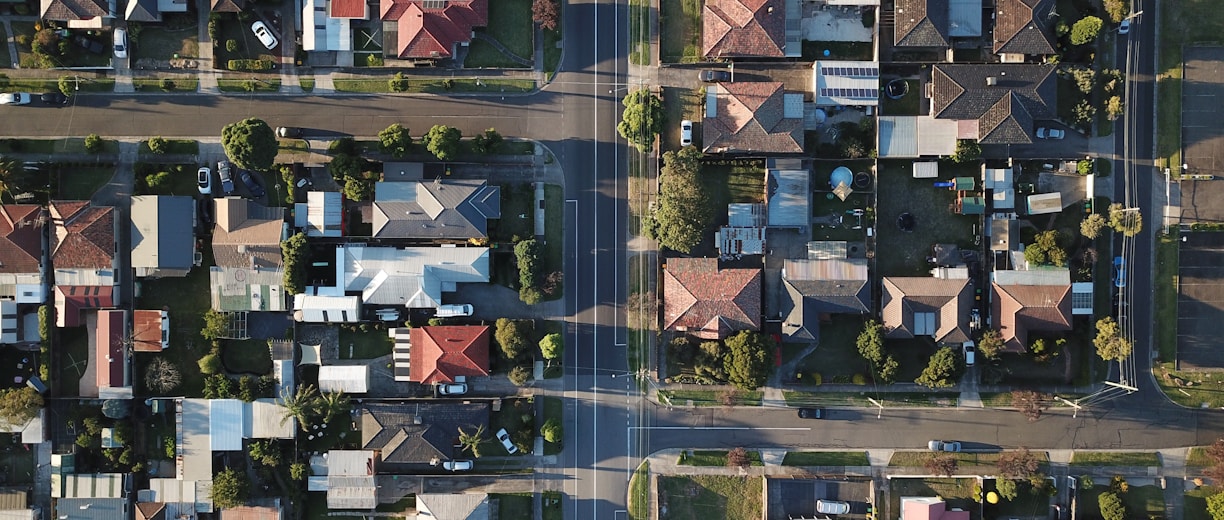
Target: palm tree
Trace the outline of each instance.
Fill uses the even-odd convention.
[[[350,409],[350,398],[342,392],[325,392],[320,395],[316,401],[318,411],[323,417],[324,422],[330,423],[333,420],[346,414]]]
[[[14,186],[16,178],[21,174],[22,165],[17,161],[12,159],[0,157],[0,194],[9,195]]]
[[[480,458],[480,447],[486,440],[484,436],[484,426],[480,424],[473,434],[466,433],[462,427],[458,427],[459,441],[462,450],[470,451],[474,458]]]
[[[315,417],[319,415],[319,393],[316,387],[312,385],[302,385],[293,396],[284,398],[281,403],[284,409],[280,425],[292,418],[296,418],[303,431],[307,430]]]

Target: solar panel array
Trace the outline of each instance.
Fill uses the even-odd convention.
[[[838,97],[862,99],[878,99],[878,90],[873,89],[855,88],[820,88],[820,97]]]
[[[870,77],[875,78],[879,76],[879,67],[851,67],[833,66],[831,67],[823,67],[820,72],[826,76],[861,77]]]

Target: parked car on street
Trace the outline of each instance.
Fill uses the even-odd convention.
[[[473,461],[469,460],[455,460],[453,461],[447,461],[443,462],[443,469],[450,471],[470,471],[474,466]]]
[[[267,26],[261,21],[256,21],[251,25],[251,29],[261,43],[269,50],[274,49],[279,43],[276,37],[271,32]]]
[[[1117,256],[1113,262],[1113,282],[1114,286],[1120,289],[1126,287],[1126,270],[1125,259],[1121,256]]]
[[[223,192],[223,194],[228,196],[234,192],[234,186],[231,173],[232,167],[230,162],[226,160],[218,161],[218,175],[220,179]]]
[[[799,418],[812,419],[821,419],[825,418],[825,410],[822,408],[799,408],[797,414]]]
[[[500,442],[509,454],[513,455],[518,453],[518,449],[511,440],[507,431],[503,428],[496,431],[496,437]]]
[[[31,98],[29,93],[21,92],[15,92],[13,93],[0,93],[0,104],[9,105],[22,105],[29,104]]]
[[[250,191],[254,197],[259,198],[263,197],[266,193],[263,187],[258,184],[253,178],[249,170],[243,169],[239,169],[239,177],[242,182]]]
[[[930,451],[943,452],[960,452],[962,448],[961,443],[957,441],[950,441],[932,440],[928,442],[928,447]]]
[[[303,129],[298,127],[278,127],[276,130],[276,135],[281,138],[298,138],[302,137],[303,133]]]
[[[730,82],[732,78],[731,73],[725,70],[703,70],[699,72],[699,80],[703,82]]]
[[[48,92],[40,95],[40,100],[43,104],[57,106],[63,105],[68,103],[70,98],[59,92]]]
[[[463,395],[467,393],[468,387],[466,383],[452,383],[450,384],[441,384],[437,385],[438,393],[441,395]]]
[[[1065,131],[1060,129],[1056,129],[1041,127],[1036,130],[1036,137],[1039,139],[1044,139],[1059,140],[1065,138]]]
[[[1129,33],[1131,23],[1131,19],[1127,18],[1122,21],[1119,26],[1118,30],[1118,34],[1125,35]]]
[[[211,170],[207,167],[200,167],[197,172],[197,184],[200,194],[205,195],[211,195]]]

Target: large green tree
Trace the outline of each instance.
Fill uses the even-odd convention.
[[[883,328],[881,324],[874,320],[868,320],[864,325],[862,330],[856,340],[856,346],[859,353],[864,359],[871,363],[874,368],[878,366],[884,361],[883,338]]]
[[[741,331],[725,340],[725,345],[728,351],[724,358],[724,367],[727,373],[728,382],[743,390],[754,390],[763,385],[768,377],[772,355],[772,346],[764,335],[750,331]]]
[[[1100,18],[1093,16],[1087,16],[1077,21],[1072,27],[1070,40],[1073,45],[1082,45],[1093,42],[1098,36],[1103,26],[1103,22]]]
[[[658,207],[653,216],[651,233],[661,246],[688,254],[704,237],[704,233],[713,218],[713,210],[705,187],[701,181],[700,174],[702,153],[694,147],[686,147],[678,152],[669,151],[664,154],[660,180],[660,191],[658,197]]]
[[[917,384],[931,388],[947,388],[953,385],[952,378],[958,367],[958,358],[955,351],[949,347],[942,347],[931,357],[927,366],[915,381]]]
[[[1090,240],[1098,238],[1107,226],[1107,221],[1103,215],[1094,213],[1085,218],[1080,225],[1080,230],[1082,235]]]
[[[1033,243],[1027,246],[1024,253],[1026,261],[1033,265],[1042,265],[1065,266],[1067,262],[1067,252],[1057,244],[1061,236],[1057,230],[1043,231],[1037,234]]]
[[[222,131],[222,145],[227,156],[240,167],[258,171],[267,171],[272,167],[279,147],[274,131],[265,121],[252,117],[225,126]]]
[[[439,160],[446,161],[452,160],[458,155],[460,142],[462,135],[460,131],[456,128],[444,125],[434,125],[423,138],[426,146],[427,150],[434,154]]]
[[[652,147],[656,136],[661,132],[665,121],[665,112],[661,98],[655,95],[647,89],[632,90],[623,98],[622,103],[625,108],[622,115],[622,120],[617,127],[619,134],[629,142],[640,150],[646,150]]]
[[[977,350],[985,359],[992,360],[996,358],[1002,350],[1004,345],[1001,335],[996,329],[989,329],[983,333],[979,340]]]
[[[300,428],[304,431],[308,430],[319,412],[319,392],[315,386],[307,384],[298,387],[295,393],[282,399],[281,404],[283,408],[282,413],[281,424],[292,419],[296,419]]]
[[[539,345],[543,357],[548,361],[551,366],[552,361],[560,358],[564,350],[564,341],[560,333],[551,333],[546,335],[540,340]]]
[[[244,505],[250,496],[250,483],[245,474],[232,468],[226,468],[213,476],[211,497],[214,505],[222,509],[237,507]]]
[[[304,233],[297,233],[282,242],[283,272],[283,285],[287,294],[292,295],[300,293],[304,288],[306,277],[306,270],[308,258],[307,238]]]
[[[43,398],[37,391],[27,386],[0,390],[0,417],[12,424],[23,424],[33,418],[43,405]]]
[[[1135,237],[1142,229],[1143,225],[1141,211],[1137,208],[1126,208],[1120,203],[1112,203],[1108,209],[1110,226],[1117,232],[1123,233],[1126,237]]]
[[[1106,316],[1096,322],[1097,335],[1092,340],[1099,356],[1106,361],[1123,361],[1133,352],[1131,342],[1122,336],[1118,323],[1112,317]]]
[[[494,336],[504,356],[510,360],[516,359],[524,353],[534,332],[534,322],[530,320],[515,320],[507,318],[498,318],[495,323],[495,331]]]
[[[407,128],[398,123],[393,123],[379,133],[380,149],[385,153],[389,153],[395,158],[402,158],[407,152],[412,143],[412,139]]]
[[[1206,500],[1208,513],[1212,516],[1213,520],[1224,520],[1224,492],[1209,496]]]
[[[1106,520],[1125,520],[1126,516],[1126,508],[1121,498],[1115,492],[1105,492],[1098,496],[1098,507],[1102,517]]]

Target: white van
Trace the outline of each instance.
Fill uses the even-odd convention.
[[[436,311],[435,316],[440,318],[451,317],[456,317],[471,316],[473,313],[473,306],[470,304],[445,304],[439,306]]]

